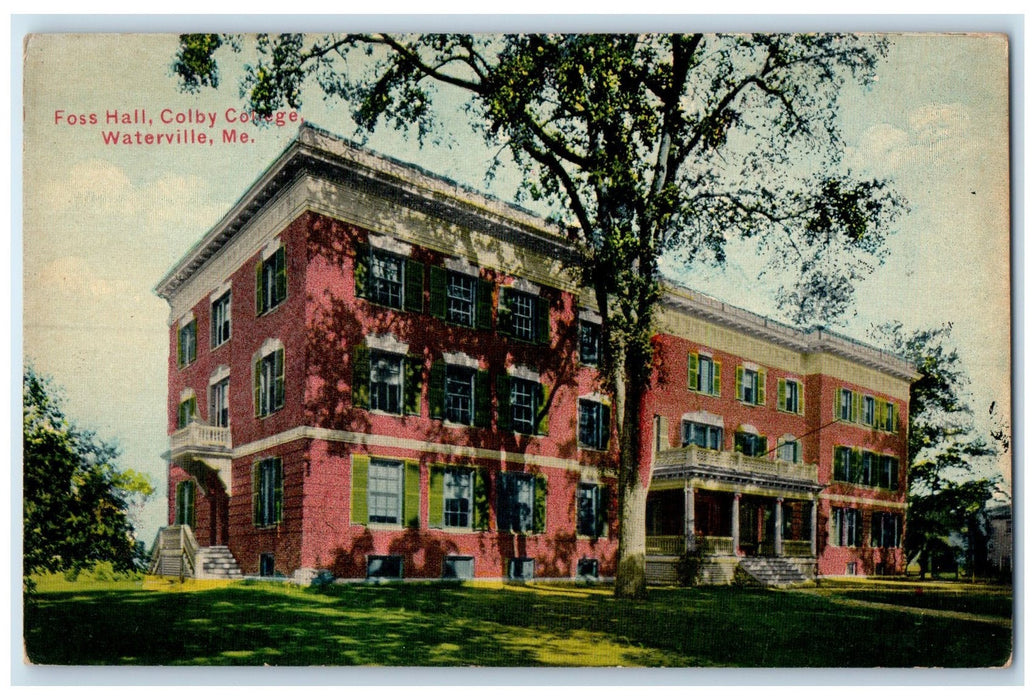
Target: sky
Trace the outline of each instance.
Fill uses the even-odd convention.
[[[123,447],[119,465],[147,473],[158,488],[155,498],[136,516],[141,537],[149,542],[165,519],[166,382],[168,305],[151,291],[164,274],[233,204],[296,134],[297,125],[250,132],[256,139],[250,144],[105,145],[106,113],[142,110],[157,123],[164,109],[171,115],[215,112],[221,129],[228,109],[240,109],[233,64],[224,65],[222,89],[194,96],[181,94],[169,68],[176,49],[175,35],[36,36],[28,43],[24,67],[23,357],[62,386],[69,416]],[[1004,409],[1010,404],[1009,156],[1006,43],[994,36],[896,35],[872,89],[848,88],[843,95],[841,115],[847,162],[858,174],[890,179],[910,207],[889,239],[889,261],[859,286],[856,308],[838,329],[863,340],[873,324],[900,320],[908,330],[951,321],[964,366],[972,379],[970,399],[983,430],[988,406],[993,400]],[[512,201],[516,180],[504,173],[489,184],[483,178],[492,155],[464,122],[450,121],[444,144],[421,146],[396,132],[382,131],[369,138],[368,147]],[[685,284],[755,312],[775,316],[772,281],[757,278],[765,261],[745,246],[733,244],[725,269],[688,269],[670,260],[662,268]],[[301,116],[327,129],[351,137],[353,128],[343,106],[306,93]],[[1007,473],[1008,460],[988,468]]]

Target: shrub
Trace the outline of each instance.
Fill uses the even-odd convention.
[[[678,578],[682,586],[696,586],[699,582],[703,560],[703,553],[698,549],[684,552],[680,557],[676,565]]]

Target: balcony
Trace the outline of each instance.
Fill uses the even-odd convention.
[[[655,456],[654,479],[681,478],[694,476],[711,477],[738,477],[797,486],[814,486],[818,484],[818,469],[816,464],[796,463],[762,457],[748,457],[739,452],[710,450],[692,445],[686,447],[661,451]]]
[[[197,479],[200,487],[205,490],[208,483],[207,474],[213,471],[217,473],[228,495],[231,495],[231,485],[230,472],[232,460],[232,440],[230,428],[207,425],[199,422],[191,422],[186,426],[173,432],[170,437],[169,459],[177,464]]]

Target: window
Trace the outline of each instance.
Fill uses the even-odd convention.
[[[759,457],[764,456],[767,451],[767,442],[766,437],[745,432],[737,432],[735,435],[735,442],[734,447],[735,451],[740,452],[749,457]]]
[[[852,479],[852,453],[849,447],[836,446],[834,455],[834,481],[850,482]]]
[[[270,552],[260,553],[259,572],[260,577],[271,577],[275,575],[275,560],[274,553]]]
[[[778,380],[778,409],[786,412],[798,414],[803,414],[802,387],[801,383],[797,380],[785,379]]]
[[[286,299],[287,293],[286,260],[285,248],[281,245],[275,253],[257,264],[256,275],[256,306],[257,314],[263,314],[273,309]]]
[[[512,333],[515,337],[525,340],[531,341],[535,339],[536,323],[536,300],[532,295],[513,291],[509,295]]]
[[[510,381],[511,428],[516,432],[526,434],[534,434],[537,423],[536,418],[539,410],[540,394],[540,384],[528,380],[512,377]]]
[[[881,415],[880,427],[884,430],[890,432],[897,432],[897,406],[892,402],[882,402],[883,409]]]
[[[446,527],[468,528],[471,524],[472,498],[472,471],[468,469],[449,469],[444,472],[443,479],[443,507],[444,523]]]
[[[853,409],[854,405],[853,392],[847,389],[839,389],[839,419],[843,421],[853,421]]]
[[[600,342],[601,328],[599,324],[584,320],[580,320],[579,325],[579,358],[581,363],[588,366],[598,366],[600,359]]]
[[[870,547],[895,548],[900,547],[900,515],[886,512],[875,512],[872,514]]]
[[[177,428],[180,429],[184,428],[197,417],[197,405],[196,398],[192,395],[184,400],[178,405],[177,418]]]
[[[688,387],[691,390],[715,396],[720,396],[720,377],[721,363],[706,355],[699,355],[691,352],[688,357]]]
[[[508,578],[518,580],[531,580],[534,576],[534,559],[526,557],[514,557],[509,560],[508,571]]]
[[[606,490],[598,484],[583,484],[578,485],[577,496],[577,534],[594,538],[604,536],[606,528],[606,505],[604,501]]]
[[[583,557],[578,560],[577,565],[577,576],[580,578],[594,579],[598,578],[599,572],[599,563],[597,559],[593,558],[587,558]]]
[[[880,458],[880,469],[879,480],[877,485],[881,488],[892,490],[897,490],[899,486],[898,459],[892,456],[882,455]]]
[[[746,403],[758,405],[764,405],[766,401],[765,392],[765,383],[766,373],[762,370],[755,370],[742,367],[737,367],[737,396],[739,400]]]
[[[255,364],[254,375],[255,410],[256,416],[261,417],[267,416],[284,407],[284,348],[278,348],[258,358]]]
[[[801,461],[801,450],[800,443],[795,440],[787,440],[780,443],[777,453],[778,459],[789,462],[797,463]]]
[[[367,560],[367,578],[386,579],[397,579],[402,578],[403,572],[403,563],[401,555],[368,555]]]
[[[370,353],[370,409],[395,414],[402,414],[403,370],[403,356],[376,351]]]
[[[210,402],[209,415],[211,424],[218,427],[229,427],[229,377],[228,377],[210,386]]]
[[[211,347],[215,348],[230,339],[231,329],[230,313],[231,309],[231,296],[229,291],[212,303],[211,316]]]
[[[377,303],[394,308],[403,308],[404,270],[404,258],[400,257],[379,249],[372,249],[370,259],[369,299]]]
[[[469,580],[474,578],[474,556],[445,556],[443,562],[443,572],[442,577],[446,579],[454,579]]]
[[[369,464],[367,491],[368,523],[386,523],[397,524],[401,522],[402,488],[402,479],[403,467],[402,462],[381,460],[372,460]]]
[[[879,481],[879,460],[878,455],[864,450],[861,456],[861,466],[860,483],[870,486],[877,486]]]
[[[841,547],[857,547],[862,546],[862,522],[860,510],[853,508],[833,507],[831,517],[831,545]]]
[[[177,483],[176,487],[175,520],[175,525],[186,525],[191,527],[195,527],[195,484],[191,479]]]
[[[702,448],[717,450],[721,450],[723,446],[723,430],[721,427],[700,423],[685,421],[683,424],[683,436],[682,443],[684,447],[692,444]]]
[[[499,326],[500,332],[521,340],[541,344],[549,344],[549,303],[546,298],[511,287],[503,287],[500,291]]]
[[[196,360],[197,354],[197,325],[196,318],[180,327],[178,333],[177,352],[178,364],[181,368],[190,364]]]
[[[449,271],[447,276],[446,295],[447,301],[446,318],[449,322],[470,327],[474,326],[475,320],[475,309],[477,282],[475,278],[455,272]]]
[[[505,472],[498,476],[497,507],[497,524],[500,531],[522,532],[542,532],[545,525],[545,513],[546,481],[545,477],[522,473]]]
[[[874,397],[870,396],[864,396],[862,401],[863,409],[863,423],[867,425],[873,426],[876,424],[875,419],[876,405]]]
[[[267,458],[253,464],[253,470],[252,491],[253,495],[253,522],[256,527],[270,527],[282,521],[282,495],[283,485],[282,462],[280,458]]]
[[[603,451],[607,448],[610,430],[610,406],[591,400],[579,399],[579,442],[581,446]]]
[[[350,498],[351,522],[364,525],[377,524],[403,526],[414,528],[420,526],[420,467],[417,461],[377,458],[355,453],[352,457],[351,490]]]
[[[472,425],[474,421],[475,377],[475,370],[470,368],[452,365],[447,365],[445,375],[445,420],[464,425]]]

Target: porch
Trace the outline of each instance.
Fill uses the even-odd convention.
[[[781,569],[789,565],[809,578],[813,577],[816,560],[817,498],[820,489],[815,465],[770,460],[691,446],[658,452],[647,502],[647,546],[648,570],[653,571],[655,580],[672,578],[670,569],[685,551],[700,551],[704,558],[701,578],[708,583],[728,583],[741,559],[784,560],[763,568]]]

